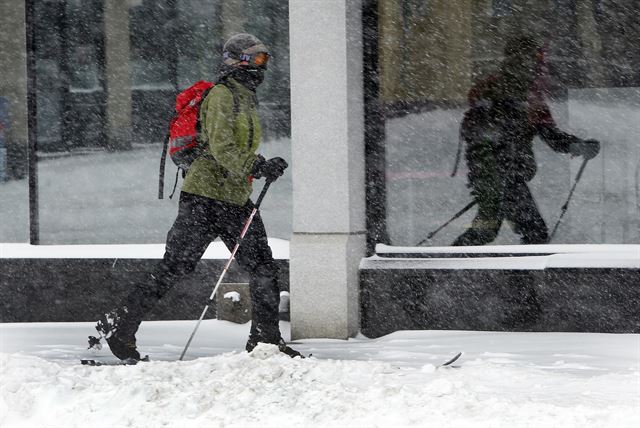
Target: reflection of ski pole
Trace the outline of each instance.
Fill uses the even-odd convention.
[[[568,208],[569,203],[571,199],[575,189],[581,177],[589,159],[584,159],[584,160],[578,172],[574,183],[571,189],[568,197],[561,209],[561,213],[559,218],[557,221],[549,238],[549,243],[552,240],[557,230],[560,223]]]
[[[429,234],[426,238],[419,242],[416,246],[420,246],[424,243],[432,238],[441,230],[451,223],[453,221],[462,215],[476,204],[475,200],[468,204],[454,215],[454,216],[438,228]]]

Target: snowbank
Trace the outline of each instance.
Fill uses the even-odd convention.
[[[293,346],[317,357],[293,360],[278,353],[274,347],[264,345],[251,354],[240,351],[249,326],[208,320],[187,356],[194,359],[182,362],[154,361],[133,366],[84,367],[75,362],[92,354],[75,341],[91,329],[89,324],[44,324],[0,325],[2,335],[0,425],[6,428],[85,427],[318,427],[334,426],[379,427],[427,426],[437,427],[636,427],[640,425],[640,335],[497,333],[471,332],[399,332],[373,341],[362,337],[346,341],[311,339]],[[139,340],[141,350],[163,359],[176,359],[193,322],[150,322],[142,325]],[[456,349],[466,350],[459,368],[435,369]],[[108,350],[99,351],[96,358],[108,358]]]

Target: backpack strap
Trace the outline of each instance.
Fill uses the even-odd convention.
[[[462,153],[463,145],[462,125],[460,126],[459,135],[457,152],[456,154],[455,161],[452,173],[451,172],[451,177],[454,177],[457,173]]]
[[[175,178],[174,184],[172,192],[169,197],[169,199],[172,199],[175,193],[177,186],[179,173],[181,170],[181,168],[177,168]],[[183,179],[185,175],[186,175],[184,169],[183,171]]]
[[[159,187],[158,198],[163,200],[164,182],[165,168],[168,145],[170,134],[168,131],[164,140],[162,153],[161,158],[159,176]]]
[[[206,98],[213,87],[209,88],[204,91],[203,92],[200,100],[198,104],[198,114],[196,122],[196,129],[197,137],[199,140],[199,138],[201,131],[201,125],[200,116],[201,112],[200,109],[202,104]]]

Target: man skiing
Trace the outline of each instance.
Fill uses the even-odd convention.
[[[531,36],[521,35],[509,39],[506,43],[503,60],[498,74],[477,83],[469,93],[469,107],[461,125],[461,138],[466,142],[466,159],[468,167],[468,184],[478,205],[478,211],[470,227],[454,241],[453,246],[485,245],[496,239],[503,220],[510,222],[515,232],[521,235],[521,244],[543,244],[549,241],[548,229],[526,184],[534,177],[537,168],[532,145],[535,136],[539,136],[556,152],[583,156],[586,160],[594,157],[599,153],[600,143],[594,140],[584,140],[559,130],[544,99],[539,77],[542,65],[542,46]]]
[[[272,181],[281,176],[288,165],[284,159],[278,157],[267,160],[256,154],[261,138],[261,128],[257,112],[256,89],[263,81],[269,58],[269,49],[256,37],[249,34],[236,34],[224,44],[222,61],[216,83],[201,104],[200,113],[201,138],[206,147],[205,152],[192,163],[186,175],[180,196],[178,215],[167,237],[165,255],[146,283],[137,284],[120,305],[106,314],[98,321],[96,328],[106,340],[113,354],[123,360],[140,360],[135,334],[143,318],[170,289],[183,277],[194,270],[210,242],[220,237],[229,249],[233,248],[241,234],[244,223],[252,211],[253,204],[249,198],[252,192],[252,178],[265,178]],[[243,269],[249,273],[252,304],[252,324],[246,350],[250,352],[261,342],[277,345],[282,352],[293,357],[301,355],[286,345],[280,334],[278,322],[279,289],[277,278],[278,269],[273,259],[263,222],[257,213],[236,254],[236,260]]]

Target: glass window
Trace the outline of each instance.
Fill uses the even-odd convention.
[[[175,217],[178,197],[168,200],[176,170],[168,158],[165,179],[165,199],[158,201],[158,175],[162,144],[174,110],[176,93],[198,80],[213,80],[220,61],[223,36],[238,31],[253,32],[273,47],[278,63],[269,69],[264,87],[258,91],[265,141],[260,151],[267,157],[280,156],[290,160],[288,77],[288,16],[286,2],[271,0],[267,2],[204,0],[138,0],[123,2],[104,2],[100,0],[52,0],[35,3],[36,52],[39,225],[40,244],[162,243]],[[291,177],[287,173],[273,189],[261,209],[270,236],[287,239],[291,236]],[[28,214],[28,198],[23,196],[21,208]],[[0,175],[2,171],[2,143],[0,139]],[[12,211],[3,208],[1,214],[12,215]]]
[[[64,40],[63,44],[67,51],[69,82],[69,91],[76,93],[102,91],[100,53],[102,48],[101,13],[94,12],[101,9],[101,3],[95,0],[72,0],[66,2],[66,9],[63,22],[64,30]]]
[[[640,29],[636,22],[640,7],[635,1],[593,1],[519,2],[517,9],[508,2],[430,2],[422,14],[412,0],[380,2],[380,42],[381,98],[386,115],[387,226],[393,245],[464,245],[560,243],[565,244],[640,243],[639,179],[640,159]],[[488,4],[494,13],[486,13]]]
[[[288,7],[287,2],[282,2],[278,0],[246,0],[247,20],[245,27],[255,34],[269,46],[272,56],[269,65],[269,69],[265,81],[258,90],[260,98],[262,116],[266,125],[264,131],[267,138],[289,137],[290,133],[290,119],[289,36]]]
[[[178,88],[185,88],[199,80],[212,78],[217,70],[219,54],[223,43],[220,25],[221,2],[210,0],[181,0],[177,2],[178,26],[176,46],[178,53]]]
[[[36,62],[36,73],[39,77],[36,82],[37,88],[36,98],[37,108],[37,128],[38,140],[41,149],[45,150],[52,147],[62,139],[62,127],[61,120],[63,109],[62,100],[64,95],[59,83],[61,75],[59,65],[55,60],[49,59],[38,59]]]
[[[513,6],[511,0],[492,0],[492,16],[498,17],[501,16],[508,16],[512,14],[512,10]]]
[[[135,90],[174,90],[174,86],[172,82],[172,73],[167,60],[147,60],[138,58],[131,61],[132,88]]]
[[[88,45],[76,46],[70,54],[70,63],[73,64],[72,71],[70,75],[69,91],[77,93],[86,92],[102,91],[102,87],[100,81],[100,72],[95,47]]]
[[[0,155],[0,243],[29,243],[29,190],[27,177],[28,171],[28,160],[27,123],[29,118],[25,101],[27,97],[27,81],[25,73],[25,49],[27,44],[26,31],[24,20],[26,10],[23,4],[11,2],[0,2]],[[56,40],[50,40],[54,46]]]
[[[27,164],[27,158],[26,141],[19,136],[20,129],[24,129],[26,118],[20,108],[15,104],[17,97],[7,95],[19,93],[19,88],[10,86],[2,86],[0,90],[0,216],[0,242],[29,242],[29,234],[28,182],[26,178]],[[14,70],[13,76],[17,75]]]

